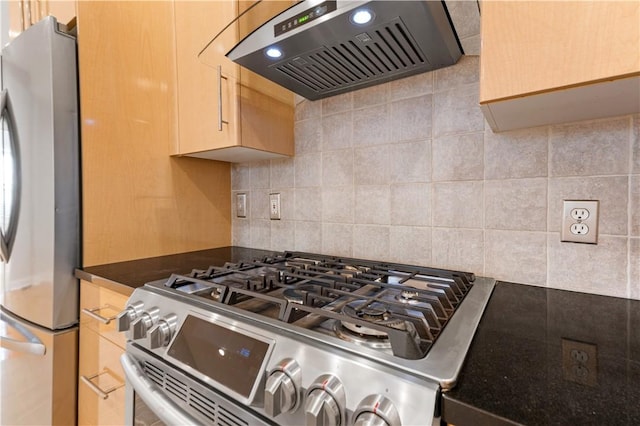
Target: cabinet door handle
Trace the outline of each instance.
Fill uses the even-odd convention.
[[[228,125],[228,121],[223,120],[223,110],[222,103],[223,99],[222,92],[222,80],[228,78],[222,75],[222,70],[221,65],[217,65],[218,85],[218,130],[221,131],[223,130],[223,123]]]
[[[95,393],[104,400],[108,399],[109,394],[120,388],[124,386],[124,383],[118,384],[106,390],[101,389],[100,387],[95,384],[92,380],[104,374],[108,374],[114,377],[106,368],[104,371],[95,374],[88,377],[84,375],[80,376],[81,380]]]
[[[106,306],[90,309],[84,308],[82,309],[82,313],[106,325],[107,325],[113,320],[117,317],[116,316],[106,317],[100,316],[97,312],[103,309],[110,308],[112,307],[109,305],[104,305]]]

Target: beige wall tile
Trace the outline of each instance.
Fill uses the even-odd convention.
[[[354,179],[354,168],[353,159],[354,157],[352,149],[344,149],[346,150],[332,151],[326,151],[322,153],[322,186],[338,186],[353,185]]]
[[[434,227],[432,231],[432,262],[434,267],[445,268],[473,272],[479,275],[483,275],[484,263],[484,231],[479,230],[448,228],[438,228]]]
[[[431,137],[432,119],[432,95],[428,94],[419,97],[406,99],[393,102],[390,106],[391,139],[393,142],[419,139],[423,140]]]
[[[285,159],[277,159],[271,160],[271,167],[270,178],[271,188],[294,188],[294,160],[289,158]]]
[[[302,154],[294,156],[295,180],[295,184],[296,188],[302,187],[319,186],[321,185],[322,170],[321,154]]]
[[[322,218],[323,222],[353,223],[354,217],[354,186],[347,186],[345,187],[322,187]]]
[[[489,130],[485,132],[484,143],[485,160],[484,165],[486,179],[497,179],[539,177],[547,176],[548,162],[548,126],[498,133]]]
[[[316,253],[322,252],[322,224],[319,222],[313,222],[295,221],[295,244],[294,249],[298,251],[302,251]]]
[[[390,146],[390,160],[389,162],[390,174],[389,178],[391,183],[428,182],[431,180],[431,140],[422,140],[420,141],[398,143]]]
[[[395,225],[426,226],[431,226],[431,184],[425,183],[410,183],[406,184],[397,184],[391,185],[391,201],[390,206],[391,218],[391,223]]]
[[[384,84],[361,89],[353,92],[353,105],[354,109],[357,109],[374,105],[383,104],[388,101],[389,93],[389,86]]]
[[[307,120],[295,122],[294,127],[295,153],[296,155],[321,151],[322,147],[322,124],[321,120],[315,119],[309,119]]]
[[[250,219],[250,225],[251,229],[250,236],[250,247],[260,249],[270,249],[271,239],[271,221],[267,219]]]
[[[546,231],[547,223],[547,178],[535,178],[533,179],[519,179],[495,181],[486,180],[484,184],[485,202],[485,228],[490,229],[529,231]]]
[[[452,135],[434,139],[432,145],[433,167],[433,181],[470,180],[482,180],[484,176],[484,165],[483,156],[484,134],[482,132],[468,134]]]
[[[549,264],[549,287],[620,297],[627,297],[627,238],[617,237],[601,236],[597,245],[560,242],[560,234],[551,232],[548,236]]]
[[[387,184],[382,186],[355,186],[355,211],[354,222],[361,224],[379,224],[388,225],[390,222],[390,188]]]
[[[322,253],[339,256],[353,256],[353,225],[347,224],[323,223],[322,226]]]
[[[251,163],[240,163],[238,164],[233,164],[231,168],[231,186],[232,190],[243,190],[245,191],[251,188]]]
[[[640,238],[631,238],[630,241],[630,297],[634,299],[640,299]]]
[[[247,247],[251,247],[251,241],[250,234],[251,228],[249,219],[232,219],[232,244],[236,246]]]
[[[344,112],[324,117],[321,124],[322,132],[322,149],[325,151],[329,150],[350,148],[352,144],[352,111],[346,111]]]
[[[388,104],[384,104],[353,111],[353,135],[352,139],[354,147],[363,147],[384,144],[388,143],[390,138],[389,109]]]
[[[433,72],[428,72],[393,81],[388,83],[389,89],[389,99],[392,101],[407,98],[419,96],[432,93],[433,91]]]
[[[312,188],[295,188],[294,213],[295,220],[302,221],[322,221],[322,190],[319,186]]]
[[[640,174],[640,113],[633,116],[632,123],[633,121],[632,142],[633,149],[632,158],[632,168],[631,172],[636,174]]]
[[[340,112],[351,110],[353,107],[353,96],[352,92],[351,92],[323,99],[321,100],[322,106],[322,115],[326,116]]]
[[[267,160],[264,161],[254,162],[250,170],[251,188],[255,189],[270,188],[270,162]]]
[[[295,121],[299,121],[306,120],[312,118],[317,118],[321,116],[322,112],[322,101],[313,101],[307,100],[303,98],[304,100],[296,104],[295,111]]]
[[[287,220],[273,220],[271,223],[271,239],[270,250],[282,251],[289,250],[295,245],[295,222]]]
[[[389,261],[394,262],[423,266],[431,264],[431,227],[401,226],[390,226],[390,236]]]
[[[269,189],[252,190],[248,195],[248,200],[247,211],[250,219],[269,219]]]
[[[455,66],[442,68],[435,71],[435,91],[442,91],[458,87],[463,85],[475,83],[479,81],[479,56],[463,56]],[[476,8],[475,12],[477,16],[477,8],[473,2],[464,1],[456,3],[468,3]],[[480,23],[476,15],[474,22]]]
[[[545,233],[537,232],[508,231],[496,230],[486,230],[485,235],[485,275],[501,280],[534,285],[545,285],[547,278],[547,238]]]
[[[631,187],[630,194],[631,197],[630,202],[630,218],[631,222],[630,227],[630,232],[631,236],[640,236],[640,175],[632,175],[630,178],[630,183]]]
[[[365,225],[354,225],[353,232],[353,256],[356,257],[375,260],[384,260],[389,258],[389,226]]]
[[[483,182],[452,182],[450,183],[433,183],[433,226],[446,227],[475,228],[483,228]]]
[[[627,212],[628,204],[628,176],[617,176],[613,177],[554,178],[549,179],[549,196],[548,231],[560,232],[563,204],[563,200],[600,200],[599,215],[599,234],[626,235],[627,231],[628,216]]]
[[[470,84],[450,90],[435,93],[433,100],[433,138],[452,134],[476,132],[484,130],[484,118],[478,106],[479,98],[479,88],[478,84]]]
[[[619,118],[555,126],[551,126],[550,139],[550,176],[580,176],[626,174],[629,170],[630,129],[631,121],[630,116]]]
[[[357,185],[372,185],[388,183],[390,174],[390,165],[389,161],[391,149],[389,145],[382,145],[382,146],[354,149],[354,165],[358,165],[354,169],[354,183]]]

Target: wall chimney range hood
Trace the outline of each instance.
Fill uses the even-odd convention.
[[[315,100],[455,64],[463,53],[443,1],[380,1],[304,0],[287,9],[254,30],[227,53],[227,57],[246,68],[310,100]]]

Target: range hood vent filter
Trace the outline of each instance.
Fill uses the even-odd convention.
[[[391,25],[385,25],[356,35],[350,40],[326,47],[322,47],[305,55],[273,65],[279,71],[320,96],[328,96],[335,92],[354,86],[370,85],[378,80],[391,80],[396,74],[405,73],[429,65],[423,53],[410,35],[408,30],[399,19],[395,19]]]

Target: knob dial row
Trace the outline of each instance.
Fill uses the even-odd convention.
[[[168,345],[175,331],[177,323],[177,316],[171,313],[159,319],[159,310],[156,306],[144,311],[144,304],[138,301],[129,305],[121,312],[116,316],[116,327],[119,332],[124,332],[129,340],[137,340],[144,339],[145,345],[151,349],[156,349]]]

